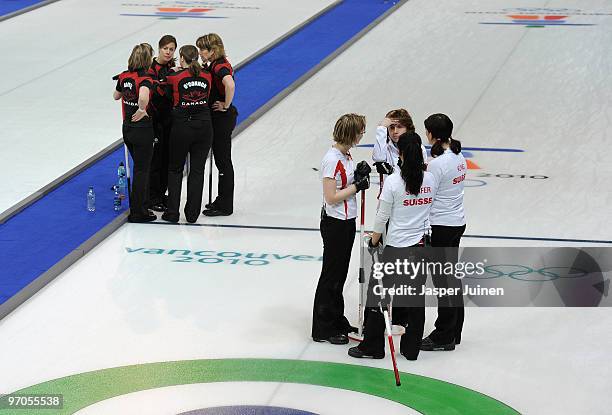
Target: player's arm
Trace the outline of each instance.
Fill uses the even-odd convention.
[[[148,116],[146,109],[149,103],[150,91],[149,87],[145,86],[141,86],[139,89],[138,108],[132,117],[132,122],[136,122],[140,120],[146,116]]]
[[[387,152],[387,127],[383,126],[382,123],[376,128],[376,140],[374,146],[372,157],[374,162],[386,162]]]
[[[113,78],[113,80],[117,80],[117,83],[115,88],[113,92],[113,98],[114,100],[118,100],[122,98],[122,89],[121,84],[119,80],[118,76],[117,76]]]
[[[213,110],[218,111],[224,112],[228,110],[232,102],[235,92],[235,84],[234,80],[232,76],[228,74],[222,78],[222,82],[224,87],[225,95],[225,102],[217,101],[213,103]]]
[[[378,208],[374,224],[371,242],[372,246],[376,246],[380,241],[383,232],[390,217],[392,209],[392,203],[382,199],[380,199]]]
[[[225,97],[224,108],[227,110],[230,106],[233,100],[234,95],[235,91],[235,82],[232,76],[231,75],[227,75],[223,77],[222,82],[224,87],[225,93]]]
[[[338,203],[349,198],[357,193],[357,189],[356,185],[352,184],[348,186],[344,189],[338,190],[336,188],[336,180],[328,177],[324,177],[322,181],[323,183],[323,190],[325,201],[328,205],[333,205]]]

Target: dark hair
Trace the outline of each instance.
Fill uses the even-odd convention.
[[[171,35],[165,35],[160,38],[158,45],[159,49],[161,49],[167,45],[171,43],[173,43],[176,50],[177,46],[177,41],[175,37]],[[176,62],[176,58],[173,57],[165,64],[169,66],[174,66]]]
[[[177,46],[177,41],[175,37],[171,35],[165,35],[161,37],[158,43],[158,46],[160,49],[165,46],[171,43],[174,43],[175,49]]]
[[[196,47],[192,45],[183,45],[179,51],[179,55],[183,57],[187,65],[190,72],[193,76],[198,76],[202,70],[202,66],[199,64],[198,59],[199,55]]]
[[[444,114],[438,113],[429,116],[424,122],[425,127],[428,132],[431,133],[436,142],[432,147],[432,156],[436,157],[444,152],[442,144],[450,144],[450,148],[453,153],[458,154],[461,152],[461,145],[460,141],[452,139],[453,124],[449,117]]]
[[[431,155],[434,159],[435,158],[443,154],[445,150],[440,140],[436,140],[436,141],[432,146],[430,150]]]
[[[407,132],[399,136],[398,143],[399,152],[403,159],[400,167],[401,176],[406,185],[406,191],[410,194],[417,196],[419,193],[423,182],[425,166],[421,146],[421,137],[415,132]]]
[[[407,131],[399,136],[398,141],[398,149],[399,147],[399,140],[403,138],[404,141],[410,142],[414,142],[418,144],[420,147],[422,144],[422,140],[420,136],[414,131]]]
[[[415,131],[414,123],[410,114],[406,109],[401,108],[399,109],[395,109],[388,112],[385,117],[391,119],[397,119],[400,125],[406,128],[408,132]]]

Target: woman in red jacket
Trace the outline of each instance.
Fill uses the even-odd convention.
[[[134,163],[133,170],[133,181],[130,196],[130,214],[127,219],[131,222],[149,222],[155,220],[156,216],[147,209],[149,172],[153,149],[154,134],[151,119],[147,113],[147,109],[154,81],[147,72],[150,67],[152,60],[149,46],[145,44],[139,44],[134,47],[128,61],[128,69],[117,76],[117,83],[113,96],[115,100],[122,99],[123,127],[123,139],[130,153]]]
[[[166,195],[168,171],[169,140],[172,121],[172,97],[164,95],[162,90],[154,93],[152,97],[152,111],[153,125],[156,138],[151,166],[150,185],[150,207],[155,211],[164,212],[167,201]],[[159,49],[157,57],[154,58],[150,70],[153,79],[158,80],[165,79],[175,65],[174,53],[177,47],[177,42],[175,37],[171,35],[163,35],[158,42]]]
[[[236,125],[237,113],[236,107],[232,104],[235,92],[234,71],[226,56],[223,42],[219,35],[211,33],[197,39],[196,44],[199,48],[200,56],[205,63],[209,63],[209,69],[212,75],[212,84],[210,102],[213,130],[213,140],[212,147],[215,163],[219,172],[218,185],[218,194],[216,200],[206,207],[202,213],[207,216],[227,216],[233,214],[234,178],[234,171],[231,156],[231,144],[232,132]]]
[[[168,203],[166,212],[162,215],[162,219],[171,222],[178,222],[183,169],[187,154],[190,154],[190,169],[187,184],[187,199],[184,210],[186,218],[189,223],[195,223],[200,214],[204,179],[204,173],[206,157],[210,149],[212,138],[212,127],[209,106],[209,98],[212,79],[210,73],[204,71],[198,61],[198,51],[194,45],[184,45],[179,52],[181,69],[167,76],[166,83],[173,99],[173,116],[169,150],[168,185]]]

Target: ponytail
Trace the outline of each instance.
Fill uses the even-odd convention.
[[[183,45],[179,51],[179,55],[182,56],[188,66],[188,69],[192,76],[198,76],[201,71],[203,70],[201,66],[198,61],[198,52],[196,47],[192,45]]]
[[[451,151],[455,154],[459,154],[460,153],[462,148],[461,143],[460,141],[456,140],[454,140],[451,136],[450,141],[450,147]]]
[[[190,73],[194,76],[198,76],[201,71],[202,71],[202,67],[197,60],[193,60],[188,64],[189,66],[188,68]]]
[[[436,140],[436,141],[432,146],[430,150],[431,156],[435,158],[443,154],[445,150],[444,149],[441,140]]]
[[[452,138],[453,124],[449,117],[444,114],[438,113],[429,116],[424,122],[425,128],[437,142],[433,144],[431,151],[432,156],[436,157],[443,154],[444,150],[441,144],[448,144],[451,150],[455,154],[459,154],[461,151],[461,145],[460,141],[455,140]]]
[[[420,192],[421,187],[423,182],[425,166],[420,143],[422,138],[415,132],[408,132],[400,135],[398,142],[398,148],[403,160],[400,169],[401,176],[406,186],[406,191],[410,194],[417,196]]]
[[[434,158],[439,156],[443,154],[445,150],[442,143],[448,143],[451,150],[454,154],[458,154],[461,152],[462,148],[460,141],[450,138],[446,141],[438,139],[436,141],[432,146],[430,152]]]

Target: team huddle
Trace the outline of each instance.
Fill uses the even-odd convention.
[[[376,141],[372,157],[376,170],[384,183],[378,196],[378,207],[369,246],[373,251],[382,243],[383,234],[386,239],[382,259],[388,263],[408,247],[418,252],[425,246],[450,248],[448,260],[453,260],[466,226],[463,203],[466,162],[461,152],[461,143],[452,138],[453,123],[445,114],[433,114],[424,121],[427,139],[431,145],[429,162],[420,136],[416,133],[412,118],[404,108],[389,112],[376,129]],[[355,165],[350,154],[350,149],[358,144],[365,132],[365,117],[357,114],[344,114],[336,123],[333,134],[334,144],[324,156],[321,167],[323,198],[320,227],[324,248],[322,269],[315,295],[313,310],[312,337],[314,341],[335,344],[348,344],[348,334],[360,330],[352,325],[344,315],[343,287],[346,280],[356,229],[357,205],[356,194],[370,188],[370,167],[365,160]],[[462,296],[447,297],[442,295],[438,300],[438,314],[434,330],[424,339],[425,305],[423,296],[409,306],[393,307],[392,322],[405,328],[400,345],[400,353],[409,360],[416,360],[421,350],[453,350],[460,343],[464,317]],[[366,306],[363,328],[363,339],[358,346],[349,349],[348,353],[351,357],[380,359],[385,356],[384,336],[385,326],[384,314],[389,302],[380,302]],[[455,277],[446,281],[433,279],[434,284],[462,284]],[[425,285],[426,275],[418,275],[413,284]]]
[[[225,216],[233,214],[234,173],[231,157],[231,136],[236,123],[237,111],[232,102],[235,93],[234,70],[226,57],[223,42],[218,35],[211,33],[197,38],[196,44],[180,47],[178,65],[174,57],[178,42],[172,35],[160,38],[158,55],[154,58],[153,48],[145,42],[134,47],[128,61],[128,69],[112,79],[117,80],[113,98],[122,102],[124,142],[133,159],[133,181],[130,196],[130,222],[148,222],[158,219],[153,211],[163,212],[161,219],[175,223],[179,221],[183,171],[189,154],[189,171],[184,212],[187,222],[195,223],[201,213],[207,216]],[[402,248],[424,246],[431,228],[430,245],[436,247],[458,247],[465,228],[463,197],[466,164],[459,141],[451,139],[453,124],[445,114],[433,114],[424,121],[432,159],[427,163],[427,152],[408,112],[404,108],[389,112],[377,128],[372,158],[383,183],[378,196],[379,204],[370,243],[373,250],[386,238],[383,259],[395,257]],[[359,143],[365,132],[365,116],[347,113],[337,121],[333,132],[334,144],[324,156],[321,169],[323,193],[320,227],[324,248],[322,269],[314,300],[312,330],[313,340],[347,345],[349,333],[357,331],[344,315],[343,291],[356,232],[357,203],[356,194],[369,189],[371,168],[365,160],[355,166],[349,150]],[[416,360],[420,350],[453,350],[460,342],[464,316],[462,299],[452,304],[447,297],[439,297],[438,316],[433,333],[423,339],[425,316],[424,302],[394,309],[392,322],[405,328],[399,351],[409,360]],[[364,312],[363,342],[347,351],[351,357],[384,358],[384,309],[370,304]],[[206,158],[211,148],[219,174],[217,198],[201,212]]]
[[[237,111],[232,102],[235,92],[234,71],[226,56],[222,40],[217,34],[211,33],[197,38],[196,45],[185,45],[180,48],[178,65],[174,56],[178,43],[173,35],[165,35],[160,39],[158,55],[154,58],[153,48],[147,43],[136,45],[130,54],[127,70],[114,77],[117,82],[113,98],[122,102],[123,125],[123,140],[133,160],[133,181],[130,193],[130,222],[149,222],[158,219],[153,211],[162,212],[162,220],[177,223],[180,216],[180,200],[184,165],[189,154],[189,173],[187,183],[187,199],[183,210],[188,223],[195,223],[201,213],[207,216],[225,216],[233,214],[234,171],[231,159],[231,136],[236,123]],[[201,212],[206,158],[211,148],[219,174],[217,198],[205,206],[205,210]]]

